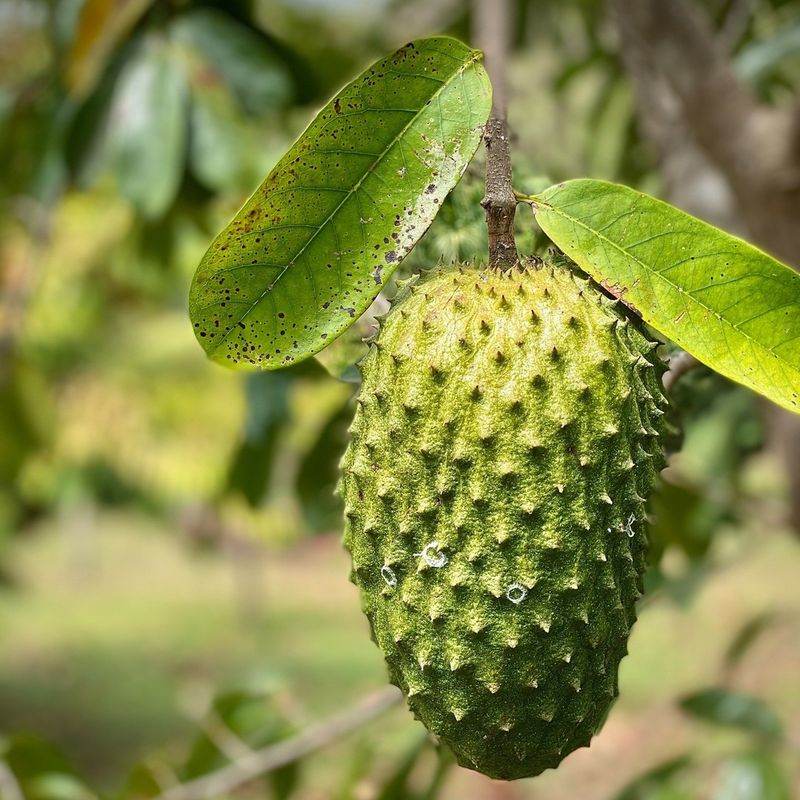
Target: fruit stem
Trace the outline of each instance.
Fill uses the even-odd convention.
[[[486,66],[493,88],[493,107],[484,134],[486,153],[486,192],[481,204],[485,210],[489,244],[489,266],[504,271],[520,265],[514,237],[514,223],[517,201],[512,185],[512,170],[507,119],[506,65],[510,41],[510,0],[473,0],[473,37],[484,52]]]

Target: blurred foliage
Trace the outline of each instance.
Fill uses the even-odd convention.
[[[294,729],[276,706],[274,699],[257,692],[238,690],[222,694],[215,698],[201,721],[202,731],[192,746],[184,767],[179,772],[181,780],[185,782],[195,779],[221,768],[231,760],[246,754],[253,749],[277,742],[293,733]],[[298,785],[298,763],[291,763],[275,770],[266,776],[273,797],[277,800],[287,799]]]
[[[443,0],[303,0],[0,0],[0,282],[0,580],[13,581],[4,554],[12,539],[22,547],[36,520],[104,506],[160,519],[216,548],[277,546],[339,527],[339,509],[333,490],[359,372],[354,366],[395,288],[390,286],[352,330],[315,360],[290,371],[243,376],[206,364],[187,321],[186,300],[191,275],[206,246],[332,92],[377,56],[415,36],[443,31],[469,39],[470,4]],[[527,193],[558,179],[590,174],[658,192],[661,181],[653,154],[636,126],[634,101],[601,1],[514,0],[514,48],[509,68],[516,185]],[[700,368],[681,379],[674,399],[685,437],[653,505],[652,561],[645,604],[691,604],[708,578],[780,525],[780,506],[787,501],[780,471],[763,449],[764,429],[753,395]],[[780,711],[731,679],[776,617],[768,610],[753,617],[730,642],[718,682],[677,699],[687,721],[723,732],[719,751],[678,755],[646,771],[618,795],[618,800],[787,800],[792,796],[791,739]],[[271,693],[241,689],[224,691],[194,718],[194,733],[134,767],[118,798],[154,797],[174,782],[220,768],[240,746],[255,748],[282,741],[302,724]],[[800,82],[800,20],[796,0],[696,0],[723,35],[737,69],[769,104],[794,102]],[[367,738],[345,751],[342,782],[319,796],[341,799],[433,800],[450,772],[450,762],[425,740],[386,765]],[[482,162],[477,158],[396,278],[439,263],[484,258]],[[26,799],[59,800],[97,797],[100,791],[55,748],[33,735],[2,731],[0,765],[9,768]],[[300,797],[317,778],[306,764],[268,778],[246,796]],[[517,220],[520,253],[541,254],[549,246],[522,207]]]

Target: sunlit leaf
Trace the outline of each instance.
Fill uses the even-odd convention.
[[[190,312],[198,339],[210,357],[230,366],[241,363],[275,369],[312,356],[353,323],[372,301],[389,276],[429,226],[444,199],[456,183],[477,148],[490,107],[489,80],[479,62],[480,54],[451,38],[433,38],[411,43],[376,64],[342,90],[323,110],[212,245],[199,266],[190,295]]]
[[[360,316],[358,320],[328,346],[315,355],[315,359],[333,376],[347,383],[360,384],[361,376],[357,364],[368,352],[367,340],[375,334],[378,328],[377,316],[387,313],[390,302],[381,294],[375,300],[366,312]]]
[[[596,180],[578,179],[553,186],[534,198],[536,219],[551,239],[584,270],[640,313],[650,325],[716,371],[759,392],[788,409],[800,414],[800,275],[749,244],[660,201],[626,187]]]
[[[708,722],[726,726],[738,727],[749,732],[772,738],[780,737],[783,731],[782,724],[775,712],[763,701],[753,696],[721,688],[714,687],[688,695],[679,702],[683,710],[693,716]]]
[[[18,471],[36,448],[42,444],[43,436],[38,423],[40,414],[35,413],[50,399],[42,396],[41,389],[35,372],[30,366],[19,360],[6,358],[3,372],[0,376],[0,440],[4,444],[0,449],[0,481],[8,487],[15,481]],[[49,402],[45,408],[45,414],[49,409]]]

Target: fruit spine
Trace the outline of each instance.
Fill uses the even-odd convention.
[[[374,638],[386,657],[391,680],[403,690],[413,713],[454,751],[460,764],[496,778],[511,779],[537,775],[592,739],[618,691],[617,668],[626,651],[645,564],[645,504],[663,464],[660,442],[665,404],[660,379],[663,370],[654,345],[614,302],[564,267],[483,272],[464,267],[436,271],[397,300],[361,365],[363,379],[349,445],[342,462],[341,490],[345,504],[345,544],[352,557],[352,579],[358,586]]]

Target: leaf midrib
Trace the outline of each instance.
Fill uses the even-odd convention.
[[[261,293],[238,319],[236,324],[243,322],[256,307],[272,292],[288,269],[302,257],[304,253],[322,231],[331,221],[342,207],[358,190],[369,175],[373,172],[411,126],[417,121],[428,106],[435,99],[458,77],[480,60],[481,56],[481,51],[473,51],[471,57],[448,79],[443,81],[441,85],[417,111],[414,115],[393,138],[387,146],[331,212],[320,224],[314,232],[298,251],[294,254],[276,277]],[[223,334],[214,346],[213,351],[215,354],[234,331],[235,325],[231,325],[231,329]],[[382,109],[373,109],[378,113]],[[227,270],[219,270],[216,274]]]
[[[712,314],[758,349],[766,353],[778,362],[800,377],[800,370],[792,364],[782,358],[779,354],[768,348],[730,321],[719,312],[704,303],[695,296],[673,282],[649,265],[617,243],[578,219],[540,199],[536,198],[536,203],[542,205],[555,214],[571,222],[592,234],[638,264],[653,276],[659,279],[677,291],[678,290],[702,309]]]

